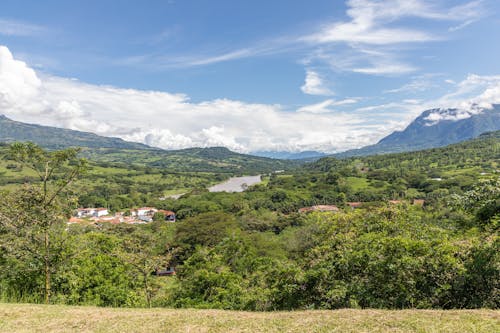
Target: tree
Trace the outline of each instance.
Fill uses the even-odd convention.
[[[15,143],[10,146],[8,158],[35,173],[40,182],[27,184],[18,190],[3,196],[0,200],[0,227],[2,231],[4,250],[20,260],[30,254],[32,259],[43,267],[44,285],[44,303],[49,303],[51,295],[51,277],[62,254],[61,247],[64,243],[64,220],[69,215],[70,201],[65,192],[69,185],[86,169],[86,160],[77,158],[78,149],[68,149],[49,152],[32,143]]]
[[[122,240],[123,251],[117,251],[116,253],[120,259],[131,266],[137,275],[138,274],[142,283],[147,306],[151,308],[151,303],[155,290],[154,281],[151,276],[153,272],[166,267],[170,262],[172,256],[169,252],[158,250],[159,244],[164,243],[151,232],[143,230],[138,230]]]

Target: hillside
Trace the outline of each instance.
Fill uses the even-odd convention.
[[[290,169],[300,164],[298,161],[288,161],[235,153],[224,147],[213,147],[209,148],[191,148],[179,150],[162,150],[156,149],[152,150],[132,149],[110,149],[106,148],[94,149],[84,149],[81,155],[93,161],[117,163],[127,165],[138,165],[184,172],[212,172],[238,174],[252,174],[267,173],[279,170]]]
[[[308,164],[303,167],[307,170],[326,171],[343,168],[355,164],[360,164],[368,166],[374,169],[391,168],[405,168],[416,169],[414,168],[429,170],[436,168],[455,170],[468,167],[486,165],[490,164],[489,168],[493,168],[500,163],[500,131],[486,132],[474,139],[442,147],[407,152],[393,153],[389,153],[382,156],[378,155],[364,156],[354,156],[349,158],[341,159],[334,157],[327,157],[313,163]]]
[[[276,159],[299,160],[313,160],[318,159],[327,155],[327,154],[321,152],[313,151],[290,152],[284,151],[260,151],[258,152],[253,152],[252,155],[263,157],[267,157]]]
[[[376,144],[356,149],[333,155],[337,157],[362,156],[419,150],[422,149],[440,147],[474,138],[485,132],[500,130],[500,105],[496,104],[492,109],[475,109],[468,111],[457,109],[433,109],[425,111],[418,117],[403,131],[396,131],[382,139]]]
[[[60,149],[70,147],[108,148],[133,149],[151,149],[151,147],[138,143],[128,142],[118,138],[105,137],[90,133],[60,128],[33,124],[24,123],[12,120],[3,115],[0,115],[0,142],[30,141],[49,149]]]
[[[132,309],[58,306],[48,306],[20,304],[0,304],[0,330],[8,332],[72,332],[76,331],[95,332],[244,332],[330,332],[334,331],[349,332],[387,332],[389,327],[392,332],[474,332],[479,333],[496,332],[500,329],[499,312],[490,310],[430,311],[407,310],[403,311],[361,310],[313,311],[273,312],[264,313],[211,310]]]
[[[191,148],[179,150],[165,150],[151,147],[138,143],[128,142],[118,138],[103,137],[96,134],[65,129],[24,123],[12,120],[0,114],[0,142],[8,143],[18,141],[30,141],[48,149],[61,149],[69,147],[82,147],[81,155],[96,162],[110,162],[125,165],[147,166],[157,168],[167,169],[174,172],[216,172],[242,174],[250,174],[265,173],[283,169],[288,169],[300,163],[235,153],[224,147],[196,148]]]

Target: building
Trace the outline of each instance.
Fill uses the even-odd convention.
[[[76,215],[78,218],[87,217],[99,217],[109,215],[109,212],[107,208],[78,208],[77,211]]]
[[[165,220],[169,222],[174,222],[176,221],[176,217],[175,212],[167,210],[158,210],[158,212],[164,214],[165,216]]]
[[[151,216],[158,211],[156,208],[152,207],[143,207],[136,209],[135,212],[137,216]]]

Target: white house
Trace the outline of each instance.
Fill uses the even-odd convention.
[[[151,216],[158,211],[156,208],[152,207],[143,207],[136,209],[136,212],[138,216]]]
[[[109,212],[107,208],[97,208],[96,211],[96,216],[99,217],[109,215]]]
[[[99,217],[107,215],[109,215],[109,213],[108,209],[104,208],[80,208],[78,209],[77,210],[77,217],[81,218],[84,217]]]

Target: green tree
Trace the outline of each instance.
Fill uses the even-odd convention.
[[[153,233],[142,230],[138,230],[125,238],[122,243],[123,250],[121,249],[116,252],[117,256],[132,267],[134,272],[142,283],[144,293],[147,306],[151,308],[151,302],[156,289],[152,275],[152,273],[159,269],[168,266],[171,259],[171,253],[165,251],[167,248],[160,245],[165,245],[165,241],[163,241]]]
[[[70,202],[65,192],[69,185],[85,170],[86,160],[77,158],[78,149],[68,149],[49,152],[32,143],[15,143],[10,146],[9,158],[25,168],[29,169],[37,175],[39,182],[25,185],[20,189],[2,197],[0,201],[0,225],[3,230],[4,246],[6,252],[15,257],[22,258],[30,255],[34,261],[42,264],[44,280],[44,303],[49,303],[51,295],[51,277],[61,259],[62,247],[64,243],[64,223],[69,214]]]

